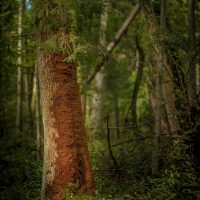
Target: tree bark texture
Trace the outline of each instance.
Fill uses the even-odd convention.
[[[44,131],[44,154],[43,177],[43,193],[52,200],[60,200],[63,196],[63,190],[69,187],[71,183],[76,185],[78,189],[88,192],[92,192],[94,189],[94,183],[91,168],[90,160],[87,145],[87,140],[84,128],[83,116],[80,97],[78,84],[77,83],[76,66],[73,64],[65,63],[62,54],[50,53],[49,54],[40,52],[38,57],[39,71],[39,77],[41,89],[43,117]]]

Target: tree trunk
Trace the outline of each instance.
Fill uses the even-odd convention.
[[[31,101],[32,85],[30,79],[32,77],[29,77],[29,69],[26,68],[24,71],[25,72],[24,75],[24,87],[25,91],[26,105],[28,117],[29,129],[32,130],[33,130],[33,120],[32,116]]]
[[[157,175],[158,171],[159,159],[159,154],[160,150],[159,145],[159,141],[161,138],[162,131],[161,122],[162,117],[163,119],[162,112],[162,87],[163,89],[164,98],[165,102],[166,110],[169,110],[168,103],[165,98],[169,98],[169,96],[165,96],[167,91],[169,92],[169,87],[168,85],[170,80],[169,79],[165,71],[165,66],[163,65],[167,62],[164,62],[166,58],[165,53],[163,48],[160,48],[158,44],[157,43],[154,47],[157,51],[158,55],[157,56],[157,61],[156,80],[156,91],[155,95],[156,99],[155,118],[155,130],[154,143],[154,147],[152,157],[152,173],[153,175]],[[160,11],[161,9],[160,18],[160,30],[164,32],[166,29],[166,0],[161,0],[161,4]],[[174,95],[172,89],[171,93],[167,94],[172,95]],[[163,82],[163,78],[165,78],[164,81],[169,81],[167,82]],[[172,86],[171,85],[170,89],[174,87]],[[175,107],[175,100],[174,102],[173,101]],[[172,97],[170,96],[170,101]]]
[[[136,48],[137,48],[136,52],[138,56],[137,61],[138,61],[137,66],[137,74],[133,91],[132,96],[131,105],[132,123],[135,127],[134,128],[134,133],[136,133],[136,136],[139,136],[138,132],[139,130],[137,124],[137,99],[139,91],[139,88],[141,84],[143,71],[144,65],[144,53],[139,41],[137,37],[136,38]]]
[[[153,113],[154,111],[154,115],[155,115],[157,102],[156,95],[156,88],[155,84],[151,83],[153,82],[148,82],[147,86],[148,90],[150,103]],[[162,112],[161,117],[161,126],[162,134],[167,135],[165,136],[169,136],[170,130],[170,128],[167,115],[166,111],[164,106],[161,105]],[[163,94],[161,97],[162,100],[163,96]],[[161,140],[162,142],[162,137]]]
[[[199,98],[197,95],[197,68],[196,56],[197,58],[196,51],[197,51],[196,46],[196,29],[195,8],[195,0],[189,0],[188,3],[189,3],[188,18],[189,27],[188,31],[189,49],[189,59],[188,80],[188,96],[190,107],[190,117],[191,123],[190,132],[192,128],[192,130],[190,139],[191,141],[192,153],[193,163],[194,169],[198,172],[200,172],[200,138],[199,134],[200,130],[200,103]]]
[[[196,44],[195,29],[195,0],[190,0],[188,1],[189,3],[188,20],[189,24],[188,34],[189,46],[189,65],[188,74],[189,84],[188,91],[189,101],[191,106],[195,104],[196,104],[197,99],[197,95],[196,76],[196,64],[195,53],[196,47],[195,49]]]
[[[97,74],[95,78],[95,90],[93,100],[93,130],[94,130],[93,134],[96,136],[100,134],[101,136],[103,132],[103,113],[104,101],[105,97],[104,97],[106,86],[105,87],[105,82],[104,67],[102,67],[100,71]],[[108,5],[106,5],[105,8],[104,12],[101,16],[100,27],[100,44],[102,48],[105,48],[106,42],[106,36],[107,24],[107,20],[108,16],[107,15]]]
[[[158,41],[155,46],[154,50],[156,51],[156,54],[162,58],[162,65],[164,66],[162,77],[162,89],[164,101],[164,103],[167,114],[170,127],[170,132],[174,138],[174,144],[178,143],[177,142],[176,139],[178,131],[180,128],[179,122],[177,118],[177,113],[175,103],[175,94],[172,70],[167,58],[168,58],[166,49],[164,47],[160,41]],[[152,6],[150,4],[146,4],[143,0],[139,0],[141,6],[146,17],[150,33],[155,37],[160,33],[160,30],[162,30],[161,34],[165,32],[165,27],[164,29],[163,25],[161,29],[157,22],[155,16]],[[166,22],[166,19],[162,21]]]
[[[73,51],[73,46],[69,26],[67,7],[67,4],[63,1],[55,2],[50,0],[44,1],[36,1],[35,9],[44,14],[38,16],[37,33],[38,31],[38,41],[41,48],[38,50],[38,68],[41,98],[41,103],[44,132],[44,153],[43,170],[42,193],[42,199],[60,200],[64,198],[64,193],[67,189],[72,192],[76,193],[81,192],[93,193],[95,188],[88,148],[87,143],[87,138],[84,127],[84,121],[82,109],[81,100],[77,78],[77,73],[76,64],[67,62],[69,57]],[[53,48],[49,48],[48,44],[55,40]],[[51,26],[49,26],[45,23],[51,19]]]
[[[161,133],[161,126],[162,108],[162,103],[161,105],[162,99],[162,82],[161,84],[162,78],[162,72],[163,68],[161,60],[161,58],[159,58],[157,63],[158,63],[156,75],[156,91],[155,95],[156,99],[155,116],[155,130],[154,143],[154,147],[152,157],[152,175],[157,175],[158,171],[159,157],[158,158],[159,152],[159,140]]]
[[[38,70],[38,66],[36,62],[35,67],[35,75],[34,79],[35,89],[35,116],[36,132],[36,159],[39,160],[40,160],[41,156],[41,145],[42,133],[41,118],[40,101],[40,91],[39,87]]]
[[[44,157],[43,180],[43,192],[45,192],[50,199],[55,200],[61,199],[63,190],[70,186],[70,183],[76,184],[77,188],[85,191],[90,192],[94,189],[94,186],[89,155],[87,147],[87,140],[84,128],[83,120],[83,116],[80,98],[79,89],[77,82],[76,71],[76,65],[63,62],[64,58],[61,54],[50,54],[40,53],[38,61],[39,61],[39,73],[42,96],[43,121],[44,125]]]
[[[120,127],[119,118],[119,97],[117,93],[115,93],[114,96],[114,105],[115,115],[115,119],[116,133],[117,139],[120,139],[120,132],[119,125]]]
[[[22,0],[19,1],[18,19],[18,38],[18,59],[17,76],[17,102],[16,119],[16,131],[18,135],[22,130],[22,106],[23,88],[23,81],[22,64],[22,54],[23,48],[22,31],[23,19],[24,5],[24,1]]]

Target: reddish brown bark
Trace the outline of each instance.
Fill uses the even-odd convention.
[[[77,82],[76,67],[75,65],[64,62],[64,57],[60,54],[50,54],[40,53],[39,58],[39,69],[40,81],[42,96],[43,121],[44,123],[44,156],[43,179],[43,191],[46,197],[50,198],[52,200],[59,200],[63,198],[64,190],[70,187],[70,183],[75,184],[78,190],[85,192],[94,192],[94,183],[91,168],[90,160],[87,145],[87,140],[84,128],[83,117],[79,89]]]

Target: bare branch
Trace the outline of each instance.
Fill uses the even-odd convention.
[[[120,41],[123,36],[127,31],[130,25],[136,17],[139,12],[141,7],[140,6],[138,3],[131,11],[129,15],[126,19],[121,27],[118,31],[114,38],[113,39],[108,45],[106,48],[106,53],[105,55],[98,64],[97,64],[93,73],[87,81],[87,82],[85,83],[90,84],[92,80],[93,80],[96,75],[100,70],[104,63],[107,59],[109,54],[111,54],[113,50],[117,45]]]

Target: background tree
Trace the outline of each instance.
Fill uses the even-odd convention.
[[[16,119],[16,123],[17,133],[21,132],[22,130],[22,109],[23,103],[22,105],[23,91],[23,80],[22,63],[23,45],[23,40],[22,35],[23,31],[23,18],[24,10],[25,4],[24,6],[24,1],[22,0],[23,1],[19,1],[19,5],[18,24],[18,60],[18,73],[17,90],[17,106]]]

